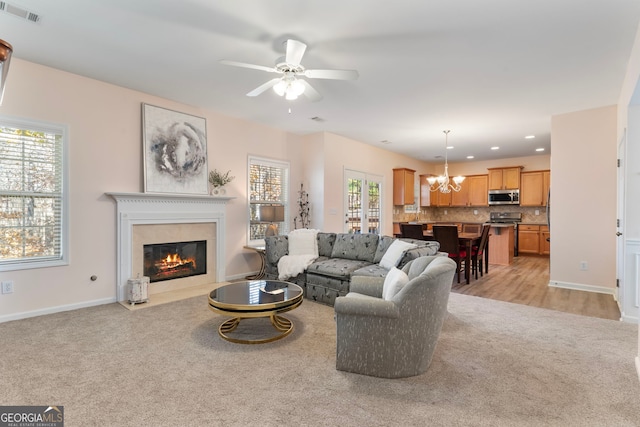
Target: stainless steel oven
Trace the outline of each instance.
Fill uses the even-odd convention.
[[[490,212],[490,216],[489,223],[514,224],[514,256],[518,256],[518,226],[522,219],[522,213],[516,212]]]
[[[488,205],[519,205],[519,192],[518,188],[513,190],[488,190]]]

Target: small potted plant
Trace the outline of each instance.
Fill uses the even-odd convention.
[[[217,169],[213,169],[209,174],[208,180],[211,186],[211,195],[222,195],[226,193],[223,187],[227,184],[231,182],[235,177],[230,175],[230,171],[223,173],[219,172]]]

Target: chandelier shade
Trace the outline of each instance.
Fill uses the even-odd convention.
[[[448,172],[447,150],[448,148],[448,135],[451,130],[444,130],[445,138],[445,156],[444,173],[439,176],[431,176],[426,179],[430,187],[430,191],[434,192],[439,191],[446,194],[452,191],[458,192],[462,189],[461,185],[465,178],[464,176],[457,176],[450,179]]]
[[[274,91],[280,96],[285,96],[287,100],[293,100],[297,99],[300,95],[304,93],[305,88],[304,84],[294,77],[295,76],[285,75],[273,87]]]
[[[6,81],[9,69],[10,61],[13,51],[12,46],[4,40],[0,39],[0,105],[2,104],[2,100]]]

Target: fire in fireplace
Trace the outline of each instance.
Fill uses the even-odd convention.
[[[155,244],[143,245],[144,257],[144,265],[143,269],[144,275],[149,277],[151,282],[155,282],[192,276],[206,274],[207,270],[206,261],[207,257],[206,250],[206,241],[192,241],[188,242],[182,242]]]

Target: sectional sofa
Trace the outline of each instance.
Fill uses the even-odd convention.
[[[401,239],[373,234],[358,234],[318,232],[317,237],[318,256],[304,272],[284,280],[298,284],[303,288],[305,298],[333,306],[336,297],[346,295],[349,291],[351,278],[355,276],[363,276],[384,277],[392,266],[400,268],[410,261],[421,256],[438,255],[439,242],[409,239]],[[288,235],[270,236],[265,239],[265,256],[266,260],[265,277],[271,280],[279,280],[278,263],[280,258],[288,254]],[[402,242],[394,245],[396,239]]]

